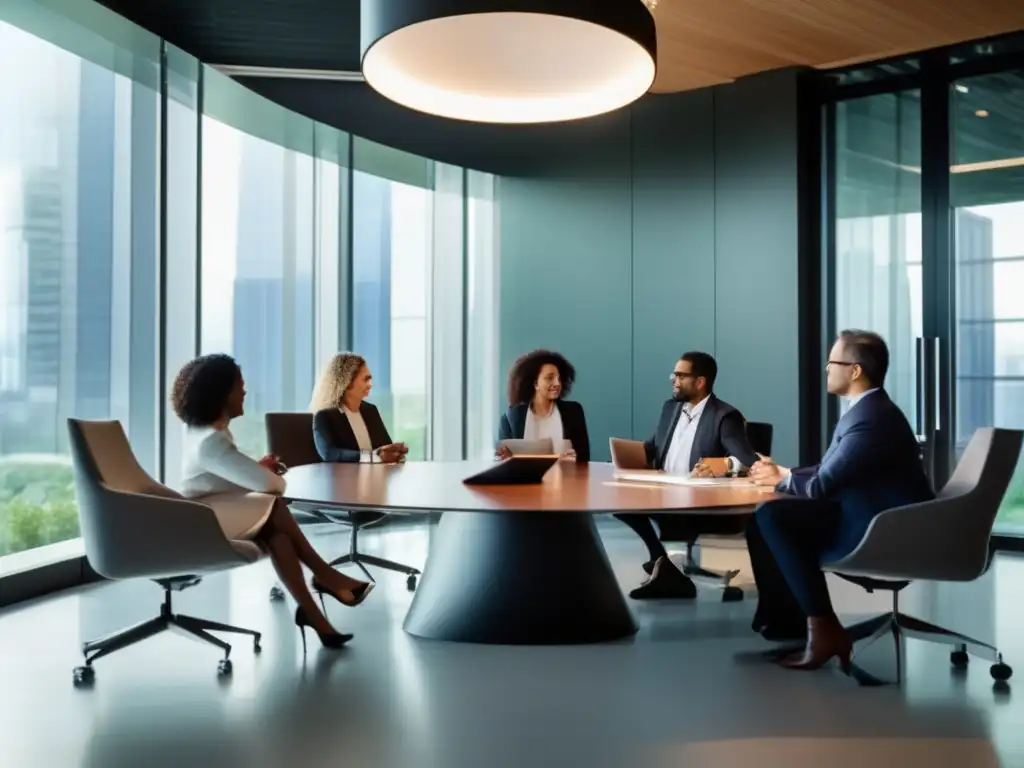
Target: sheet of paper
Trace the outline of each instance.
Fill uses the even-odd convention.
[[[625,481],[690,486],[699,486],[748,485],[751,481],[740,478],[696,478],[656,471],[642,472],[615,472],[615,479]]]

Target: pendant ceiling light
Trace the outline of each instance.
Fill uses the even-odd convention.
[[[419,111],[449,118],[488,123],[541,123],[589,117],[628,105],[648,91],[655,78],[656,38],[654,19],[643,0],[361,0],[362,73],[371,87],[390,100]]]

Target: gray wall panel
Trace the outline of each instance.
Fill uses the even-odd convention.
[[[653,432],[662,402],[671,395],[669,373],[681,353],[693,349],[715,353],[714,231],[714,196],[709,194],[714,182],[714,146],[713,91],[707,89],[687,94],[651,97],[633,109],[632,139],[633,273],[633,435],[646,438]]]
[[[793,73],[778,72],[747,79],[716,89],[715,106],[716,153],[715,200],[717,357],[721,376],[720,395],[740,408],[748,419],[775,423],[773,453],[781,462],[791,464],[799,459],[799,333],[797,91]]]

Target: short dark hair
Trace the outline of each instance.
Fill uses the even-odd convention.
[[[703,377],[706,381],[706,389],[709,394],[713,391],[714,385],[717,377],[718,369],[715,359],[710,354],[698,351],[690,351],[683,354],[679,360],[689,362],[691,366],[691,370],[695,377]]]
[[[886,342],[878,333],[856,329],[848,329],[840,332],[838,336],[851,356],[850,362],[856,363],[860,366],[865,377],[872,385],[879,387],[883,385],[889,366],[889,352]]]
[[[224,354],[212,354],[199,357],[184,365],[175,378],[171,392],[171,406],[181,421],[190,426],[207,426],[218,420],[223,414],[231,393],[241,376],[241,369],[231,356]]]
[[[560,398],[570,394],[575,377],[575,369],[564,356],[559,353],[544,349],[538,349],[520,356],[511,367],[508,380],[508,405],[513,405],[531,402],[535,388],[535,384],[544,365],[549,364],[553,365],[558,369],[561,386]]]

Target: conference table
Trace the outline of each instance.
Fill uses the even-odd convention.
[[[619,587],[594,522],[597,514],[659,513],[746,514],[773,494],[743,479],[702,485],[680,485],[617,480],[611,464],[560,461],[552,467],[539,485],[465,486],[463,480],[494,462],[412,462],[397,464],[322,463],[291,468],[284,499],[329,510],[373,510],[391,514],[443,513],[432,539],[427,564],[404,623],[405,630],[416,637],[461,642],[500,644],[567,644],[608,641],[632,636],[639,627]]]

